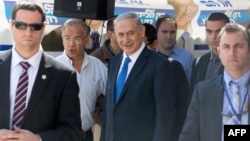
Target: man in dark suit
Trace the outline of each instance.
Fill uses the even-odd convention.
[[[171,65],[165,58],[153,51],[149,50],[143,41],[145,30],[139,17],[134,13],[123,13],[118,16],[114,24],[115,32],[119,46],[122,48],[123,52],[111,59],[108,70],[108,78],[106,96],[106,107],[104,110],[104,121],[102,130],[101,141],[162,141],[171,140],[171,135],[174,125],[176,108],[175,106],[176,96],[175,96],[173,72]],[[128,64],[128,69],[125,77],[126,79],[124,86],[119,94],[118,89],[121,83],[116,79],[122,75],[124,70],[122,68],[127,64]],[[130,59],[130,63],[124,63],[128,58]]]
[[[174,80],[175,85],[176,105],[176,111],[175,122],[173,131],[171,141],[177,141],[180,133],[182,129],[184,121],[186,117],[186,113],[188,105],[188,97],[189,85],[187,77],[184,70],[182,66],[179,62],[172,58],[166,55],[159,52],[158,53],[165,57],[170,62],[173,69],[174,74],[173,74],[175,81]],[[145,23],[143,23],[143,24],[145,28],[145,33],[144,42],[150,47],[148,48],[155,51],[154,44],[157,44],[157,33],[155,28],[153,25]]]
[[[75,72],[44,53],[40,45],[40,42],[46,26],[45,19],[45,14],[40,4],[33,0],[21,0],[14,5],[10,24],[10,28],[13,34],[14,44],[12,49],[0,53],[0,91],[1,89],[0,98],[0,141],[14,140],[37,141],[79,141],[82,132],[81,129],[80,108],[78,96],[79,88],[76,80],[76,76]],[[22,83],[18,78],[22,78]],[[24,87],[19,87],[20,83]],[[19,110],[16,106],[19,105]],[[22,90],[21,92],[17,90]]]
[[[184,124],[182,133],[180,134],[179,141],[223,141],[224,133],[223,125],[228,124],[238,125],[241,124],[249,124],[250,121],[249,112],[250,107],[249,102],[250,74],[250,39],[249,35],[244,27],[238,24],[234,23],[227,23],[222,29],[218,36],[218,41],[219,45],[218,50],[218,54],[225,69],[224,74],[212,78],[205,81],[198,82],[194,90],[194,94],[188,110],[187,116],[186,120]],[[239,84],[239,91],[238,96],[241,100],[238,104],[234,105],[234,98],[235,92],[231,89],[234,82]],[[239,109],[238,113],[236,109]]]
[[[217,41],[217,37],[221,29],[225,24],[230,22],[229,18],[223,13],[219,13],[215,12],[217,13],[212,13],[208,18],[205,23],[206,37],[208,45],[210,48],[212,50],[202,56],[195,59],[192,66],[192,72],[190,84],[189,102],[189,104],[192,97],[193,91],[196,83],[200,81],[205,80],[212,77],[217,75],[222,74],[223,70],[223,66],[222,66],[219,58],[218,55],[217,49],[218,45]],[[211,73],[210,69],[213,69],[213,73]]]

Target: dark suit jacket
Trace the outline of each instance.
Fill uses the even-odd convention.
[[[223,101],[224,91],[222,83],[222,75],[220,75],[216,77],[212,77],[212,78],[205,81],[198,82],[194,90],[194,94],[187,113],[187,117],[183,127],[183,130],[179,138],[179,141],[221,141],[222,129],[222,117],[221,113],[223,110]],[[250,107],[250,105],[248,101],[248,110]],[[250,121],[250,119],[248,116],[248,121]],[[250,98],[247,100],[250,101]]]
[[[43,53],[39,67],[37,74],[25,114],[21,128],[29,130],[34,133],[40,135],[43,141],[80,141],[81,132],[81,128],[80,109],[78,96],[79,88],[76,80],[76,76],[75,72],[58,62],[51,57]],[[0,119],[0,129],[9,129],[10,117],[10,77],[11,51],[0,52],[0,98],[0,112],[1,110]],[[45,74],[46,79],[42,78]]]
[[[119,100],[116,105],[114,100],[116,80],[122,58],[122,53],[116,56],[110,60],[110,64],[108,70],[108,78],[106,96],[106,107],[104,111],[104,124],[102,130],[101,141],[166,141],[170,140],[175,118],[175,114],[176,110],[175,103],[174,81],[172,69],[169,62],[163,57],[145,47],[135,63],[127,79]]]
[[[168,60],[171,64],[173,68],[174,75],[175,81],[176,102],[176,116],[174,125],[174,129],[172,135],[173,139],[172,137],[171,141],[177,141],[180,133],[182,129],[184,121],[186,117],[186,114],[188,106],[189,87],[188,79],[182,66],[181,63],[180,63],[174,59],[166,55],[159,52],[158,53],[160,54],[168,59]]]
[[[209,52],[200,57],[196,58],[193,63],[192,68],[192,73],[191,77],[190,86],[189,98],[188,103],[190,103],[193,93],[194,88],[197,82],[205,80],[207,70],[208,66],[211,56],[211,51],[209,51]],[[224,69],[222,65],[221,64],[221,68],[219,70],[219,75],[222,74]]]

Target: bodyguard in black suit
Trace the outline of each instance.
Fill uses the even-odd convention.
[[[218,56],[217,48],[218,46],[217,37],[220,31],[225,24],[230,22],[229,18],[224,13],[220,13],[216,12],[215,13],[211,13],[205,23],[206,37],[208,45],[211,49],[212,50],[202,56],[195,59],[192,66],[192,72],[190,84],[190,89],[189,104],[190,102],[194,88],[197,82],[208,79],[209,78],[213,76],[216,76],[223,73],[223,67],[220,60]],[[211,74],[211,69],[212,67],[214,71]],[[214,69],[213,66],[213,61],[214,63]]]
[[[14,140],[33,141],[79,141],[82,132],[81,129],[80,108],[78,96],[79,88],[76,79],[76,73],[62,64],[58,62],[53,58],[45,54],[40,45],[41,38],[45,29],[45,15],[40,4],[33,0],[21,0],[16,3],[13,9],[12,18],[10,22],[10,28],[13,34],[14,44],[12,49],[0,53],[0,125],[0,141]],[[17,86],[16,84],[27,84],[28,81],[28,85],[26,88],[28,92],[23,91],[24,97],[20,105],[25,105],[23,109],[24,113],[20,112],[16,107],[18,102],[15,100],[20,92],[16,92]],[[22,80],[27,80],[22,83],[18,81],[23,70],[19,62],[27,62],[30,66],[27,70],[28,76],[23,78],[29,78]],[[14,117],[21,122],[13,122]],[[13,113],[21,113],[19,117]]]
[[[118,16],[115,22],[115,32],[119,46],[125,51],[111,59],[108,70],[108,78],[106,96],[106,107],[104,113],[104,121],[101,138],[101,141],[170,141],[172,137],[171,134],[173,132],[176,109],[175,105],[176,99],[174,87],[173,69],[165,58],[155,52],[148,49],[145,45],[143,41],[144,34],[145,32],[139,17],[134,13],[125,13]],[[128,65],[128,72],[126,81],[117,102],[115,101],[116,95],[116,88],[117,78],[119,75],[119,71],[123,64],[124,60],[127,56],[132,60]]]

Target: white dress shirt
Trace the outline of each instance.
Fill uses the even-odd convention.
[[[127,57],[129,57],[131,60],[131,61],[128,65],[128,70],[126,78],[126,80],[135,63],[137,59],[143,50],[145,46],[145,43],[143,42],[139,49],[131,55],[129,56],[127,56],[125,52],[123,52],[123,59],[120,65],[119,74],[118,72],[117,78],[118,80],[118,77],[121,71],[123,65],[126,58]]]
[[[85,131],[89,130],[92,126],[94,122],[93,118],[97,99],[100,94],[105,94],[107,77],[107,68],[100,60],[95,57],[88,55],[85,51],[84,55],[84,59],[80,73],[73,67],[71,59],[67,56],[65,52],[63,52],[63,54],[55,58],[58,60],[77,71],[77,79],[80,90],[79,91],[79,95],[81,111],[82,127],[83,130]]]
[[[12,49],[11,67],[10,78],[10,109],[11,107],[10,114],[10,127],[12,127],[12,120],[14,108],[16,91],[18,82],[18,80],[23,70],[22,65],[21,67],[20,62],[25,61],[29,63],[30,65],[29,69],[28,70],[28,78],[29,76],[28,84],[28,88],[26,100],[26,108],[30,98],[33,85],[35,81],[39,66],[40,63],[43,50],[41,46],[39,50],[35,55],[27,59],[22,58],[16,51],[14,46]]]

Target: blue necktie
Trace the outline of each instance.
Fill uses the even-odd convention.
[[[116,87],[115,100],[116,104],[118,102],[121,92],[124,86],[127,75],[128,67],[129,62],[131,61],[129,57],[126,57],[125,62],[124,60],[123,66],[121,70],[116,83]]]

